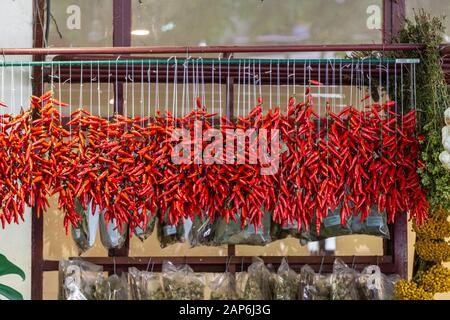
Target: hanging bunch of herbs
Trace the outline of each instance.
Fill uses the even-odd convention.
[[[449,90],[441,64],[442,60],[439,46],[443,41],[444,28],[443,18],[433,17],[422,10],[416,12],[412,20],[406,20],[404,29],[400,32],[399,43],[420,43],[426,45],[423,49],[411,52],[395,52],[395,58],[420,58],[421,62],[416,68],[416,102],[418,114],[418,133],[427,138],[422,143],[421,159],[424,165],[418,168],[423,187],[427,189],[427,197],[430,207],[427,220],[422,225],[414,224],[414,229],[417,234],[413,277],[412,281],[402,280],[396,284],[396,295],[398,299],[431,299],[435,293],[450,291],[450,272],[442,263],[450,260],[450,244],[446,240],[450,235],[450,225],[448,218],[450,211],[450,174],[444,167],[440,161],[439,156],[443,149],[441,135],[442,129],[445,125],[444,112],[450,105]]]

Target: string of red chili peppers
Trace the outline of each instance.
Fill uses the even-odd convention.
[[[375,206],[379,212],[386,212],[392,224],[397,214],[407,212],[420,223],[426,218],[428,205],[417,174],[420,137],[415,136],[416,115],[414,110],[403,115],[393,112],[394,102],[368,105],[362,110],[347,106],[336,115],[327,103],[326,117],[320,119],[314,110],[311,96],[307,93],[305,102],[298,103],[291,97],[285,113],[278,106],[263,113],[261,98],[248,115],[232,121],[221,116],[219,130],[224,134],[229,130],[278,129],[280,133],[280,149],[279,170],[271,175],[261,175],[261,169],[268,164],[260,159],[255,163],[248,163],[249,155],[257,149],[257,142],[246,140],[244,144],[245,156],[227,155],[244,163],[205,164],[193,162],[175,164],[170,160],[176,141],[172,141],[172,132],[179,127],[191,132],[191,141],[186,142],[192,147],[198,138],[194,135],[195,123],[199,121],[203,133],[212,128],[216,114],[209,114],[198,98],[196,109],[177,119],[169,112],[163,115],[158,111],[155,117],[127,117],[116,114],[110,122],[79,108],[70,115],[71,132],[63,128],[57,108],[66,105],[54,99],[50,92],[40,97],[32,97],[30,108],[16,116],[2,115],[0,122],[0,196],[2,225],[23,219],[25,205],[37,207],[38,214],[46,210],[49,196],[55,194],[59,197],[58,206],[65,214],[64,224],[67,231],[69,223],[76,224],[81,218],[75,211],[74,198],[84,205],[104,211],[106,220],[115,219],[120,226],[127,223],[133,228],[146,225],[150,215],[157,216],[175,225],[181,218],[207,214],[211,220],[218,218],[241,220],[242,227],[249,223],[261,226],[263,213],[271,212],[273,221],[281,224],[298,222],[298,227],[315,224],[316,230],[330,211],[339,210],[342,224],[352,215],[360,215],[363,221]]]

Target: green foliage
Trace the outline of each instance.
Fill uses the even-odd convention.
[[[25,275],[24,271],[14,264],[7,259],[4,255],[0,254],[0,276],[8,275],[13,274],[19,275],[25,281]],[[23,300],[23,295],[14,289],[0,283],[0,296],[3,296],[11,300]]]
[[[405,29],[400,33],[399,42],[406,43],[421,43],[426,45],[424,50],[396,53],[396,57],[400,58],[419,57],[421,62],[416,69],[417,92],[418,126],[419,133],[425,136],[426,140],[422,142],[422,148],[421,159],[426,163],[426,167],[419,171],[423,187],[427,189],[427,195],[431,208],[430,213],[434,212],[439,205],[450,211],[450,175],[444,168],[439,160],[439,155],[443,149],[441,137],[441,129],[445,126],[444,117],[444,112],[450,105],[447,84],[440,63],[441,59],[440,52],[436,49],[443,41],[444,28],[443,18],[433,17],[421,10],[416,12],[413,20],[406,20]]]

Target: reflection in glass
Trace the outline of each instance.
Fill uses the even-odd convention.
[[[217,0],[213,1],[203,0],[192,0],[188,1],[180,0],[142,0],[133,2],[132,30],[149,30],[148,34],[132,36],[132,45],[190,45],[194,46],[203,45],[267,45],[313,43],[368,43],[381,41],[381,0],[321,0],[309,1],[287,0]]]

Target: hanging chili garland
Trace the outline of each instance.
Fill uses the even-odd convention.
[[[65,214],[65,228],[81,219],[75,210],[75,198],[85,206],[90,205],[105,210],[105,220],[116,219],[119,225],[129,223],[131,229],[145,226],[150,215],[158,215],[172,225],[184,217],[206,214],[211,218],[241,219],[242,227],[251,222],[257,228],[262,226],[262,211],[273,212],[272,219],[281,224],[297,222],[299,226],[315,225],[317,232],[330,211],[340,209],[341,223],[345,224],[349,217],[360,215],[362,222],[368,216],[371,208],[376,206],[379,212],[387,212],[389,222],[394,222],[395,216],[401,212],[408,212],[418,222],[425,220],[428,206],[417,172],[420,136],[415,135],[416,114],[414,110],[402,115],[393,110],[394,102],[376,103],[360,109],[347,107],[334,114],[328,103],[326,117],[322,118],[314,112],[311,95],[306,93],[305,102],[298,103],[291,97],[285,113],[277,107],[263,114],[262,99],[247,115],[232,121],[222,117],[220,121],[220,130],[278,129],[281,143],[284,147],[280,155],[279,169],[271,175],[262,175],[261,170],[268,163],[259,159],[257,164],[200,164],[190,161],[184,164],[174,164],[171,160],[172,151],[179,142],[171,139],[175,129],[187,129],[191,134],[191,141],[183,141],[191,146],[198,142],[202,142],[201,151],[207,146],[203,140],[196,141],[194,124],[200,122],[202,134],[213,127],[213,120],[216,114],[208,113],[198,97],[196,109],[181,117],[157,112],[155,117],[128,117],[116,115],[109,121],[80,108],[70,115],[70,132],[63,128],[57,107],[67,105],[54,99],[50,91],[40,97],[32,97],[30,109],[15,117],[3,115],[2,154],[2,212],[0,216],[3,225],[23,218],[23,207],[36,205],[40,214],[48,207],[48,196],[56,193],[59,197],[58,206]],[[247,140],[244,145],[245,158],[258,146]]]

